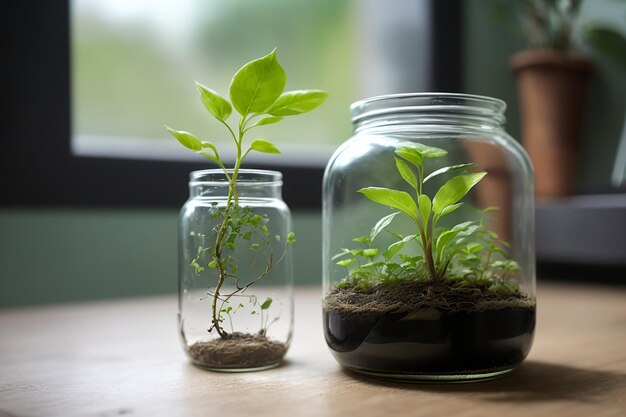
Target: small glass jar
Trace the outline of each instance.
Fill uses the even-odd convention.
[[[507,373],[521,363],[530,350],[536,324],[533,171],[525,150],[503,130],[505,103],[494,98],[457,94],[432,94],[387,95],[356,102],[351,107],[356,134],[335,152],[326,169],[323,186],[324,328],[326,341],[334,357],[344,368],[372,376],[388,379],[423,381],[451,381],[484,379]]]
[[[232,170],[226,171],[216,169],[191,172],[189,185],[190,197],[181,209],[179,229],[179,327],[186,352],[194,364],[213,370],[224,371],[241,371],[267,369],[280,364],[290,344],[293,324],[292,262],[290,245],[294,240],[289,209],[281,198],[282,176],[280,172],[242,169],[237,172],[236,187],[232,187]]]

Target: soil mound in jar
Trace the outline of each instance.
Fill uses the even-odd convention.
[[[209,341],[205,341],[197,342],[190,346],[188,351],[193,360],[198,364],[206,367],[220,369],[255,368],[273,365],[279,363],[284,356],[287,350],[287,344],[268,339],[265,335],[257,334],[233,333],[224,338],[219,338]]]
[[[353,288],[335,289],[324,299],[324,328],[327,344],[340,363],[349,368],[377,373],[438,374],[468,374],[489,372],[511,368],[520,363],[529,351],[535,326],[535,301],[522,294],[500,295],[478,288],[459,288],[443,284],[435,285],[431,282],[416,282],[398,285],[377,286],[368,291],[360,291]]]

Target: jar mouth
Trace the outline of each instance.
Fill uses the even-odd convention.
[[[365,120],[391,114],[404,114],[408,113],[428,115],[440,115],[492,119],[498,124],[504,124],[505,120],[504,113],[506,109],[506,103],[502,100],[486,96],[455,93],[405,93],[377,96],[354,102],[351,106],[352,122],[357,124]]]
[[[238,173],[237,182],[238,187],[249,185],[282,186],[282,173],[277,171],[252,169],[239,169]],[[190,185],[204,185],[227,186],[228,180],[223,169],[207,169],[205,170],[192,171],[190,174]],[[226,173],[230,174],[234,173],[234,169],[226,169]]]

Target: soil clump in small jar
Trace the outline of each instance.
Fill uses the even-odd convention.
[[[281,361],[287,350],[287,344],[280,342],[274,341],[261,334],[252,334],[235,332],[226,336],[207,341],[196,342],[188,348],[188,352],[195,363],[200,366],[216,369],[234,369],[257,368],[275,365]]]

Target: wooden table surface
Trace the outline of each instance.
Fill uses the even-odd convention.
[[[538,294],[538,327],[534,346],[528,358],[516,372],[497,380],[475,383],[447,385],[418,385],[390,383],[356,377],[341,370],[326,348],[322,333],[319,289],[298,288],[296,292],[296,334],[285,364],[272,370],[239,374],[213,373],[192,366],[183,354],[176,328],[176,300],[174,296],[75,304],[0,311],[0,416],[112,416],[127,415],[164,416],[255,416],[344,416],[348,417],[429,415],[452,416],[626,416],[626,291],[622,289],[549,284],[540,286]]]

